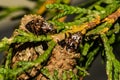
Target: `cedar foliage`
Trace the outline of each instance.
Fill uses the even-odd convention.
[[[58,80],[60,79],[65,80],[69,79],[76,80],[82,79],[89,74],[87,71],[91,66],[93,61],[94,61],[98,54],[102,54],[100,55],[103,56],[103,61],[105,62],[106,68],[106,73],[108,77],[108,80],[120,80],[120,62],[116,57],[113,51],[114,47],[112,46],[119,44],[120,40],[119,31],[120,24],[119,20],[120,14],[120,1],[118,0],[91,0],[77,6],[69,6],[70,0],[63,1],[61,0],[35,0],[36,4],[35,9],[30,9],[26,7],[1,7],[1,11],[6,12],[0,15],[0,19],[2,19],[7,16],[9,16],[10,13],[22,10],[27,14],[31,14],[31,15],[27,15],[28,17],[32,15],[33,14],[44,16],[47,22],[53,25],[53,28],[56,30],[55,33],[49,33],[38,35],[35,34],[20,28],[16,29],[15,30],[10,38],[3,38],[0,42],[0,52],[5,51],[7,52],[5,61],[4,62],[0,67],[0,79],[3,80],[16,80],[16,79],[20,80],[22,75],[23,80],[24,79],[40,79],[44,80],[48,79],[53,80]],[[63,40],[78,32],[80,32],[82,37],[82,39],[76,51],[71,52],[67,51],[65,47],[63,47],[58,43]],[[62,55],[66,56],[66,60],[67,59],[73,61],[73,63],[62,61],[60,63],[66,66],[64,68],[68,67],[66,68],[68,69],[62,69],[55,66],[59,63],[59,61],[55,56],[54,58],[55,54],[58,58]],[[17,58],[19,59],[21,56],[16,55],[22,53],[20,54],[24,53],[27,57],[29,53],[33,54],[30,59],[30,60],[23,56],[22,57],[22,59],[17,62]],[[66,22],[65,19],[70,15],[74,15],[74,16],[71,21]],[[59,53],[59,57],[55,51],[54,53],[55,49],[58,49],[58,53],[61,52],[61,55]],[[23,23],[23,28],[26,24],[22,19],[20,25]],[[21,16],[17,16],[12,19],[16,19],[20,17]],[[19,52],[19,48],[24,48],[20,51]],[[53,60],[56,60],[55,65]],[[51,67],[55,68],[57,69],[51,69]],[[59,48],[55,48],[57,47],[61,47]],[[32,1],[34,0],[29,0]],[[46,45],[45,47],[43,46]],[[28,60],[23,60],[26,59]]]

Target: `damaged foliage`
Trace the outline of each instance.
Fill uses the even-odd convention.
[[[9,38],[3,38],[0,43],[0,51],[6,51],[6,58],[3,64],[1,65],[0,70],[0,79],[7,80],[11,80],[9,79],[16,80],[26,80],[30,79],[37,80],[82,80],[85,76],[89,75],[89,72],[87,71],[90,67],[98,54],[102,54],[101,55],[106,64],[106,73],[108,77],[108,80],[119,80],[120,78],[120,62],[116,57],[113,51],[113,45],[114,45],[120,42],[119,29],[120,25],[119,19],[120,15],[120,1],[118,0],[108,0],[104,1],[102,0],[96,1],[92,1],[95,3],[91,4],[89,1],[82,5],[75,6],[71,6],[67,4],[71,1],[70,0],[66,1],[52,0],[47,0],[43,1],[37,0],[39,4],[41,4],[40,6],[37,5],[35,10],[34,10],[30,12],[36,13],[38,14],[33,14],[25,15],[21,20],[21,22],[19,28],[14,31],[12,36]],[[65,22],[65,20],[68,16],[69,15],[74,15],[71,22]],[[45,19],[42,17],[39,15],[45,16]],[[87,7],[86,4],[90,4]],[[44,3],[43,6],[41,3]],[[20,10],[22,9],[21,7]]]

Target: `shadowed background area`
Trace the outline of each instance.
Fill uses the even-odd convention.
[[[21,14],[24,12],[19,12],[11,14],[10,15],[10,16],[0,20],[0,39],[2,39],[4,37],[9,37],[11,36],[13,31],[14,31],[15,27],[18,27],[20,23],[20,20],[11,20],[11,17],[15,15]],[[106,74],[105,71],[105,66],[104,64],[106,63],[102,63],[100,54],[93,63],[90,69],[89,70],[90,76],[87,77],[83,80],[107,80]],[[3,0],[0,2],[0,6],[28,6],[29,8],[33,8],[35,4],[35,3],[27,1],[28,0]],[[86,0],[81,1],[83,0],[72,0],[72,5],[76,5],[77,4],[85,1]],[[0,59],[2,59],[3,55],[0,55]]]

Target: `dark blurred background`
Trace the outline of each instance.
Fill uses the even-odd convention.
[[[4,37],[9,37],[11,36],[13,31],[14,31],[15,27],[19,26],[20,22],[20,20],[11,20],[11,17],[15,16],[13,15],[18,15],[22,13],[24,12],[20,12],[22,11],[16,13],[10,14],[11,15],[5,18],[0,20],[0,40]],[[106,64],[102,62],[100,54],[93,63],[90,69],[89,70],[90,75],[85,78],[84,80],[107,80],[106,74],[105,71],[105,65],[103,64]],[[30,8],[33,8],[35,4],[36,3],[31,2],[27,0],[4,0],[0,1],[0,6],[26,6]],[[82,2],[85,2],[85,0],[72,0],[72,5],[76,5]],[[0,55],[0,60],[2,60],[3,56],[4,55]]]

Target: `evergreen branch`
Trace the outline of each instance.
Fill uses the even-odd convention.
[[[90,31],[86,35],[91,35],[91,34],[100,34],[101,33],[107,32],[110,29],[113,23],[118,19],[118,17],[120,17],[120,9],[118,9],[117,11],[108,16],[107,18],[106,18],[102,22],[105,22],[105,23],[102,24],[103,24],[97,27],[97,28]],[[118,26],[117,24],[116,26]],[[106,22],[105,22],[106,21]]]
[[[89,45],[89,43],[85,43],[84,48],[83,46],[83,50],[81,54],[84,56],[86,56],[87,55],[90,48],[93,44],[94,42],[90,43]]]
[[[39,71],[41,71],[41,73],[48,77],[50,80],[54,80],[53,79],[49,72],[47,68],[43,68]]]
[[[104,7],[103,7],[99,5],[95,5],[94,8],[98,11],[104,11],[105,10]]]
[[[10,68],[11,59],[12,57],[12,49],[10,48],[8,52],[8,53],[5,63],[5,68],[8,69]]]
[[[74,11],[65,11],[58,14],[57,14],[57,16],[54,17],[54,16],[52,20],[55,20],[67,15],[70,15],[70,14],[78,14],[81,15],[81,16],[77,17],[76,20],[79,20],[80,21],[80,24],[82,20],[84,20],[84,18],[88,19],[86,20],[87,21],[87,20],[92,20],[92,19],[90,19],[91,17],[95,17],[96,14],[99,13],[98,11],[90,11],[89,9],[87,13],[85,12],[82,13],[83,12],[79,13],[79,12],[77,12],[75,10]],[[86,17],[82,17],[82,15],[88,15]],[[82,18],[82,19],[81,18]],[[85,21],[84,21],[85,22]]]
[[[17,30],[18,34],[18,35],[14,37],[13,42],[14,43],[20,43],[29,42],[33,42],[44,41],[48,41],[52,39],[50,36],[51,35],[38,35],[40,36],[35,35],[32,33],[28,33],[24,31],[20,30]]]
[[[68,11],[72,11],[78,13],[83,13],[81,12],[86,13],[87,13],[88,10],[84,8],[82,8],[70,6],[63,4],[50,4],[46,6],[46,7],[50,9],[55,8],[61,10]]]
[[[111,44],[113,44],[115,41],[115,34],[113,33],[110,37],[108,42]]]
[[[120,2],[116,1],[114,1],[114,2],[106,7],[105,10],[101,11],[101,15],[100,13],[101,19],[102,19],[111,14],[118,9],[119,10],[118,8],[120,7],[120,3],[119,5]],[[118,12],[119,14],[119,11]]]
[[[65,22],[67,23],[63,22],[60,22],[55,20],[51,21],[50,22],[58,27],[61,27],[62,30],[63,28],[66,29],[72,29],[70,28],[74,25],[80,25],[85,22],[88,22],[92,20],[97,16],[92,14],[90,15],[89,15],[85,17],[83,17],[79,19],[77,19],[71,22]],[[70,26],[68,27],[65,26]]]
[[[103,41],[105,49],[106,52],[105,52],[107,60],[106,65],[106,71],[108,76],[108,80],[113,80],[111,79],[118,80],[119,80],[119,78],[120,72],[119,74],[120,70],[120,63],[115,57],[112,50],[112,46],[111,48],[109,41],[108,43],[108,39],[105,34],[101,34],[101,37]],[[113,74],[115,74],[114,76],[113,78]],[[116,70],[116,68],[117,68],[117,69]]]
[[[0,43],[0,51],[3,51],[8,49],[10,44],[9,45],[9,40],[11,39],[9,39],[5,37],[5,38],[2,39]]]
[[[87,75],[89,75],[89,74],[86,70],[85,68],[82,68],[78,66],[75,67],[79,70],[80,77],[82,74],[83,77]]]
[[[74,74],[75,73],[71,70],[67,71],[68,74],[66,75],[70,75],[71,79],[74,80],[78,80],[79,79],[78,75]]]
[[[59,80],[58,75],[58,71],[56,70],[54,70],[54,75],[51,75],[48,70],[47,68],[42,68],[44,69],[41,69],[42,74],[43,74],[49,78],[51,80]],[[62,80],[64,80],[68,79],[68,75],[67,77],[68,74],[69,76],[72,80],[78,80],[78,76],[75,74],[74,74],[72,70],[67,71],[65,70],[62,75]],[[87,72],[86,71],[86,73],[87,73]]]
[[[4,80],[12,79],[14,80],[25,71],[27,71],[29,76],[29,69],[33,68],[33,66],[37,66],[40,65],[40,68],[44,68],[39,70],[41,71],[40,75],[42,73],[52,80],[58,80],[58,71],[57,70],[53,71],[53,75],[52,77],[50,73],[49,75],[49,71],[40,63],[46,62],[46,60],[49,64],[48,58],[50,57],[51,53],[58,41],[60,41],[66,38],[66,34],[68,38],[70,36],[69,33],[73,33],[80,32],[83,34],[80,36],[88,36],[93,35],[92,40],[93,38],[95,39],[96,38],[96,34],[100,35],[101,39],[102,39],[105,51],[106,59],[106,72],[108,76],[108,80],[113,80],[111,79],[118,80],[120,79],[119,74],[120,76],[120,62],[116,59],[112,49],[113,49],[111,45],[111,44],[115,43],[116,37],[115,33],[116,34],[119,33],[119,21],[116,23],[115,24],[116,20],[120,17],[120,1],[116,0],[109,0],[105,1],[103,0],[99,0],[101,1],[97,1],[97,3],[90,5],[91,7],[87,6],[89,7],[88,9],[77,7],[70,6],[62,4],[54,4],[47,5],[47,8],[54,9],[55,11],[60,10],[61,13],[56,16],[54,16],[57,13],[52,14],[52,16],[53,17],[51,23],[53,23],[54,26],[57,25],[55,28],[56,28],[58,32],[56,34],[48,35],[50,34],[42,35],[34,35],[33,33],[20,30],[19,29],[15,31],[13,36],[10,38],[3,38],[1,42],[0,43],[0,51],[7,50],[8,52],[7,58],[3,67],[0,68],[0,79],[6,79]],[[11,69],[10,67],[13,67],[10,65],[12,58],[12,48],[11,44],[16,43],[18,43],[18,45],[22,43],[23,44],[27,42],[32,42],[34,43],[39,42],[41,41],[47,41],[48,43],[48,47],[46,51],[44,53],[37,57],[37,59],[33,61],[24,61],[18,62],[17,66]],[[92,63],[95,57],[100,49],[99,44],[97,47],[95,46],[93,41],[90,43],[85,40],[82,39],[84,43],[81,43],[79,47],[83,49],[84,50],[81,50],[83,58],[85,57],[84,62],[85,60],[84,66],[82,65],[82,61],[81,59],[82,57],[81,56],[80,60],[75,61],[81,64],[79,65],[77,64],[76,63],[74,68],[78,70],[78,74],[76,74],[76,70],[74,75],[74,69],[64,71],[61,79],[62,79],[66,80],[68,77],[72,79],[73,80],[77,80],[80,72],[81,75],[79,76],[82,78],[87,75],[88,75],[87,71],[86,71],[88,68]],[[61,22],[55,21],[55,20],[67,15],[71,15],[69,14],[77,14],[77,15],[73,22],[69,22],[65,23],[66,22]],[[46,9],[45,7],[47,3],[46,2],[49,2],[49,0],[48,0],[40,7],[40,10],[38,10],[38,13],[43,14]],[[13,13],[11,12],[16,11],[19,9],[13,9],[11,8],[8,12]],[[3,17],[9,14],[7,12],[6,10],[6,12],[2,14],[2,18]],[[30,29],[33,29],[37,27],[33,26],[31,26],[34,27]],[[102,7],[102,3],[104,5],[105,2],[105,8],[103,5]],[[57,1],[55,0],[51,0],[55,2]],[[60,1],[58,1],[58,3],[62,2]],[[47,18],[50,16],[51,16],[48,12],[49,16]],[[119,39],[117,36],[117,40]],[[82,66],[83,68],[79,67]],[[50,1],[50,2],[51,4],[52,2]],[[37,25],[37,23],[34,24]],[[98,35],[97,38],[99,38]],[[106,37],[109,36],[109,38]],[[53,57],[52,55],[51,59]],[[113,27],[115,28],[110,28]],[[36,79],[36,74],[35,77]],[[67,0],[69,1],[71,0]],[[91,50],[92,48],[92,52]]]
[[[105,21],[110,23],[114,23],[120,16],[120,9],[119,7],[116,11],[104,19],[102,22],[106,22]]]
[[[65,70],[62,75],[62,80],[64,80],[68,79],[68,76],[66,75],[69,75],[70,79],[74,80],[78,80],[79,78],[79,76],[75,74],[74,73],[72,70],[67,70],[69,71]]]
[[[50,47],[42,54],[35,60],[32,62],[27,63],[27,65],[22,67],[23,68],[18,68],[15,70],[16,74],[20,74],[21,73],[25,70],[29,69],[31,67],[35,66],[36,64],[40,64],[48,59],[53,49],[56,44],[54,41],[50,41],[49,43]]]
[[[41,55],[39,56],[41,57],[37,58],[38,59],[33,62],[35,63],[41,63],[49,58],[50,55],[53,49],[56,44],[54,41],[50,41],[49,44],[50,47]]]
[[[55,20],[67,15],[74,14],[76,12],[67,11],[63,11],[65,12],[60,13],[55,16],[54,16],[52,20]]]
[[[55,16],[54,16],[52,20],[55,20],[67,15],[72,14],[74,14],[70,11],[67,11],[60,13]]]
[[[104,23],[99,26],[96,27],[98,28],[93,29],[90,31],[86,33],[86,36],[99,34],[109,31],[107,30],[113,25],[111,24],[106,22]]]
[[[100,5],[102,2],[102,0],[98,0],[100,1],[96,1],[95,3],[88,7],[88,9],[93,9],[95,5]]]
[[[56,44],[54,41],[50,41],[49,43],[50,47],[42,54],[35,60],[32,62],[20,62],[19,65],[23,65],[19,68],[8,69],[4,68],[0,68],[0,71],[2,71],[2,73],[0,73],[1,74],[7,75],[7,79],[12,79],[11,76],[15,77],[16,76],[19,74],[20,74],[26,70],[29,69],[37,64],[37,65],[40,64],[48,59],[53,49]],[[12,75],[9,75],[10,74]]]
[[[6,69],[2,67],[0,69],[0,74],[3,75],[7,73],[8,72],[7,69]]]
[[[79,32],[79,31],[83,34],[87,33],[86,32],[86,31],[95,27],[96,27],[96,25],[100,24],[100,20],[101,18],[100,17],[104,18],[103,17],[101,13],[101,16],[97,15],[95,19],[94,19],[89,22],[84,23],[79,26],[75,25],[72,26],[70,30],[66,30],[66,31],[59,34],[53,35],[52,34],[52,38],[56,39],[61,40],[65,38],[65,34]],[[103,33],[107,32],[112,25],[118,18],[120,15],[120,9],[119,9],[115,12],[113,13],[109,16],[108,15],[108,13],[115,11],[113,10],[117,9],[118,6],[120,6],[120,5],[116,4],[117,6],[117,7],[114,7],[115,9],[110,10],[112,11],[108,11],[107,15],[105,14],[104,12],[105,16],[107,16],[109,17],[105,18],[102,22],[106,22],[100,26],[103,28],[101,29],[102,28],[98,28],[97,32],[98,31],[100,30],[98,29],[100,29],[102,30],[98,33]],[[95,29],[95,32],[92,30],[93,31],[89,32],[89,34],[92,33],[95,33],[96,32],[98,34]],[[108,25],[108,27],[106,28],[104,28],[104,25]],[[112,6],[108,6],[107,8],[112,8],[113,4]],[[87,36],[88,34],[88,33],[86,34]]]
[[[102,36],[101,37],[104,43],[104,45],[106,52],[107,59],[110,59],[111,55],[113,57],[111,59],[113,60],[115,57],[112,52],[112,48],[109,43],[108,40],[108,39],[104,33],[100,35]]]
[[[103,12],[98,13],[99,15],[97,15],[95,19],[91,20],[92,21],[87,22],[79,26],[76,26],[76,27],[72,27],[71,30],[69,30],[65,32],[70,32],[70,33],[74,33],[75,32],[81,31],[84,34],[86,33],[86,30],[90,29],[94,27],[100,23],[100,19],[103,19],[104,17],[105,19],[102,22],[104,22],[106,21],[111,24],[114,23],[118,17],[120,16],[119,13],[120,13],[119,9],[116,12],[114,12],[120,5],[118,3],[114,2],[114,4],[111,4],[107,6]],[[103,32],[106,32],[108,30],[108,28],[103,29]],[[110,11],[107,9],[114,8],[114,9],[112,9]],[[109,14],[111,14],[111,16],[108,16]],[[62,30],[63,28],[65,29],[65,27],[62,27]],[[106,16],[108,16],[107,18],[105,18]],[[114,12],[113,14],[110,13]],[[113,15],[116,15],[116,16],[113,16]],[[113,20],[113,22],[110,21]],[[106,31],[104,31],[104,30],[106,30]],[[64,24],[61,24],[64,25]],[[60,30],[60,28],[59,29]],[[114,6],[115,5],[115,6]],[[113,7],[114,6],[114,7]],[[104,12],[104,13],[103,12]],[[112,17],[111,17],[112,16]]]
[[[58,80],[59,80],[58,76],[58,72],[59,71],[55,70],[54,71],[53,79]]]
[[[112,52],[112,49],[110,48],[112,48],[107,41],[108,41],[108,40],[105,34],[102,34],[101,37],[104,43],[104,45],[106,53],[107,60],[106,65],[106,71],[108,76],[108,80],[112,80],[113,79],[112,76],[113,75],[112,72],[113,68],[112,70],[113,65],[112,61],[113,61],[114,56]],[[111,59],[112,59],[112,60],[111,61]]]
[[[84,23],[79,26],[74,25],[71,29],[72,30],[68,30],[65,32],[74,33],[79,31],[83,34],[84,34],[87,32],[85,31],[94,27],[98,24],[100,23],[100,16],[95,16],[97,17],[89,22]]]
[[[62,79],[65,80],[67,79],[67,72],[65,70],[62,75]]]
[[[34,33],[28,33],[21,30],[16,30],[16,33],[19,35],[16,35],[8,39],[9,38],[3,38],[1,42],[0,43],[0,51],[7,50],[12,43],[19,43],[32,42],[46,41],[52,40],[52,39],[50,35],[42,35],[38,36],[33,34]]]
[[[100,48],[101,47],[98,47],[96,48],[92,51],[88,53],[87,58],[88,58],[85,64],[85,68],[88,69],[88,68],[91,64],[93,61],[95,56],[98,52]]]
[[[0,77],[1,80],[3,79],[3,80],[7,80],[6,78],[7,78],[8,76],[5,75],[8,73],[8,69],[2,68],[2,67],[0,68],[0,75],[1,77]],[[3,78],[1,79],[1,78]]]
[[[101,0],[97,1],[87,8],[89,9],[93,9],[94,8],[98,10],[99,10],[98,7],[95,6],[97,6],[102,7],[98,5],[101,5],[103,3],[108,5],[111,4],[116,1],[117,2],[116,0]],[[102,10],[103,10],[103,9],[102,8]]]
[[[45,77],[46,75],[48,79],[49,78],[51,80],[59,80],[58,77],[58,71],[56,70],[54,71],[54,75],[52,76],[49,72],[47,68],[43,68],[39,71],[41,71],[41,73],[45,75]]]
[[[73,14],[79,14],[77,13],[85,14],[89,14],[95,12],[88,9],[76,7],[66,5],[58,4],[51,4],[46,6],[49,8],[56,8],[61,10],[65,10],[61,12],[63,13],[61,13],[59,14],[53,18],[53,20],[57,19],[66,15]]]
[[[119,33],[120,29],[120,24],[117,22],[114,26],[114,32],[115,34]]]
[[[120,16],[120,9],[118,9],[117,11],[112,14],[111,14],[112,12],[115,11],[115,9],[117,9],[120,5],[117,4],[116,5],[119,5],[114,7],[115,8],[109,11],[107,10],[109,8],[109,9],[112,8],[113,5],[106,7],[106,9],[105,9],[106,11],[105,12],[107,12],[107,13],[105,13],[103,14],[102,12],[100,15],[98,15],[96,19],[93,19],[92,21],[89,22],[87,22],[75,28],[75,27],[72,28],[73,29],[67,32],[77,32],[77,31],[83,31],[84,35],[86,30],[90,29],[94,27],[100,23],[100,19],[103,19],[104,17],[109,16],[106,18],[102,22],[104,22],[107,21],[110,24],[114,23],[118,18]],[[107,15],[111,14],[110,16]],[[114,4],[115,5],[115,4]],[[107,12],[108,11],[108,12]],[[104,16],[103,16],[104,15]]]
[[[115,22],[114,29],[110,30],[106,33],[108,36],[110,35],[119,33],[120,27],[119,23],[117,22],[116,24]]]

